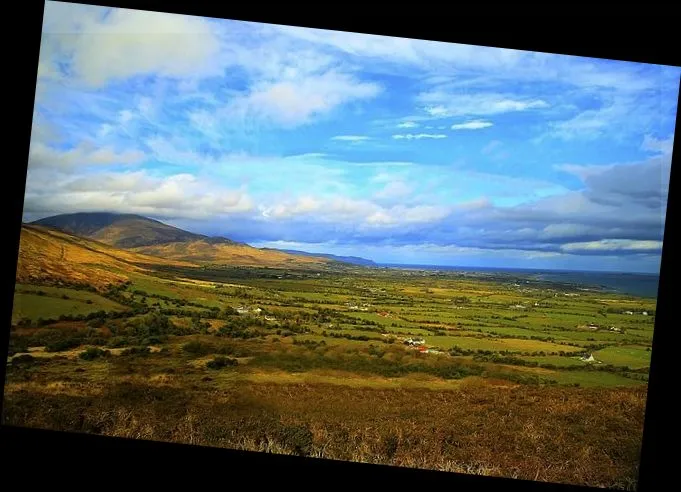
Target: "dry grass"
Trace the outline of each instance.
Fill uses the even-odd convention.
[[[184,260],[192,262],[202,262],[226,264],[233,266],[278,267],[289,267],[319,265],[329,263],[328,259],[295,255],[271,250],[263,250],[246,245],[224,244],[212,244],[203,240],[184,242],[176,242],[133,248],[132,251],[149,255],[175,260]]]
[[[128,279],[124,272],[145,272],[143,265],[155,265],[194,266],[190,263],[171,259],[162,259],[119,249],[94,241],[70,235],[56,230],[38,226],[22,225],[16,282],[27,283],[63,281],[71,283],[86,283],[100,289],[105,287],[109,284],[124,281]]]
[[[133,374],[90,387],[74,384],[42,385],[32,382],[9,384],[6,396],[4,422],[16,425],[91,432],[110,435],[346,460],[605,487],[630,488],[635,485],[645,400],[645,388],[590,389],[514,386],[497,387],[502,382],[471,378],[460,381],[457,388],[424,390],[405,387],[358,387],[321,381],[341,375],[315,375],[320,381],[251,382],[240,377],[225,385],[193,385],[177,375],[153,375],[149,377]]]

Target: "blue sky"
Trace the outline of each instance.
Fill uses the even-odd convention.
[[[143,214],[195,232],[227,236],[254,245],[363,256],[378,262],[639,271],[658,271],[680,75],[678,68],[340,32],[88,6],[48,1],[45,12],[24,214],[25,221],[61,213],[103,210]]]

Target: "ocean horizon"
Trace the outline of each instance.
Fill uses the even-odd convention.
[[[377,267],[386,268],[393,268],[409,270],[455,271],[475,273],[507,273],[528,280],[567,284],[608,292],[643,297],[657,297],[659,281],[659,273],[574,270],[518,268],[510,267],[482,267],[439,265],[400,264],[388,263],[376,263]]]

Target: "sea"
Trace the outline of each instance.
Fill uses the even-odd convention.
[[[476,273],[490,275],[501,275],[513,277],[522,280],[564,284],[584,289],[650,298],[656,298],[660,275],[647,273],[635,273],[563,270],[547,270],[489,267],[469,267],[421,265],[381,264],[378,267],[384,267],[428,271],[442,271]]]

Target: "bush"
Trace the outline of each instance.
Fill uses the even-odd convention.
[[[131,347],[124,349],[121,353],[121,355],[125,356],[138,355],[142,356],[150,354],[151,350],[148,346],[137,346],[135,347]]]
[[[79,357],[84,360],[93,360],[102,357],[107,357],[111,354],[110,351],[101,349],[96,347],[91,347],[84,351],[79,354]]]
[[[203,342],[197,341],[191,341],[182,345],[182,350],[188,354],[201,356],[210,354],[214,351],[214,347],[211,345]]]
[[[129,342],[127,337],[117,336],[108,340],[108,342],[107,346],[111,348],[115,348],[122,347],[129,345]]]
[[[220,369],[225,367],[234,366],[238,365],[238,361],[232,358],[221,356],[219,356],[208,362],[206,366],[211,369]]]
[[[37,361],[34,357],[28,354],[22,354],[17,356],[12,359],[12,364],[15,365],[28,365],[32,364]]]
[[[68,350],[77,347],[81,345],[81,339],[77,338],[65,338],[67,339],[58,340],[54,342],[48,344],[45,348],[46,352],[56,352]]]

